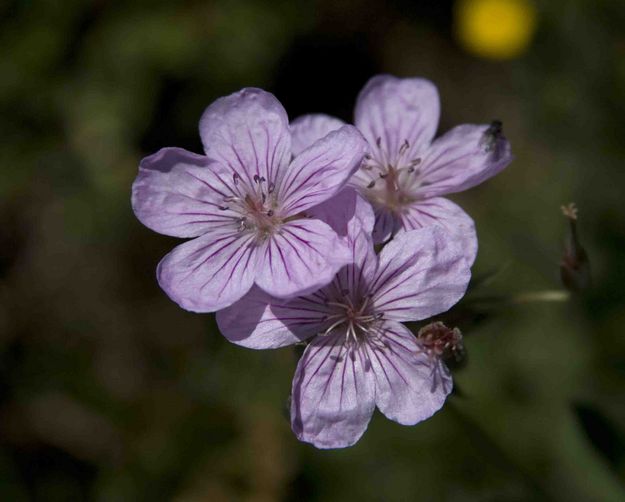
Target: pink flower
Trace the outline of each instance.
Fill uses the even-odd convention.
[[[286,112],[274,96],[259,89],[248,88],[216,101],[205,110],[200,122],[200,132],[206,155],[199,155],[177,148],[166,148],[142,160],[132,191],[132,205],[138,219],[148,227],[162,234],[193,239],[178,246],[160,261],[157,271],[158,281],[166,293],[183,308],[197,312],[212,312],[228,306],[242,297],[254,284],[271,295],[282,298],[311,292],[330,282],[338,270],[351,259],[347,245],[331,226],[315,215],[316,208],[339,192],[360,164],[366,149],[366,142],[353,126],[345,126],[312,143],[292,158],[291,136]]]
[[[274,298],[256,288],[234,305],[217,313],[218,327],[230,341],[246,347],[260,349],[280,347],[309,339],[309,343],[297,367],[292,388],[291,425],[298,438],[319,448],[339,448],[353,445],[364,433],[376,406],[389,418],[401,424],[412,425],[429,417],[442,406],[452,387],[451,376],[428,337],[416,338],[401,322],[421,320],[446,311],[462,297],[468,284],[470,272],[464,251],[441,227],[431,227],[405,232],[392,239],[377,257],[369,233],[374,219],[364,216],[349,229],[352,263],[343,267],[330,284],[316,292],[287,301]],[[358,211],[372,211],[365,206]]]
[[[512,159],[509,143],[502,134],[500,121],[488,125],[460,125],[433,141],[439,122],[440,107],[438,92],[430,81],[418,78],[400,79],[386,74],[372,78],[358,95],[354,123],[367,140],[369,147],[365,161],[350,182],[374,205],[376,220],[373,236],[376,242],[381,242],[398,233],[434,224],[445,228],[463,243],[468,261],[473,264],[477,251],[477,240],[473,221],[458,205],[440,196],[462,191],[477,185],[496,174],[508,165]],[[294,151],[299,152],[320,137],[343,126],[343,121],[324,115],[308,115],[295,120],[292,125]]]

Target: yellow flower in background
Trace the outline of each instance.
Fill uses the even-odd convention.
[[[529,45],[534,32],[536,21],[536,13],[533,3],[528,0],[458,0],[455,9],[455,31],[457,39],[466,50],[478,56],[494,59],[512,59],[523,53]]]

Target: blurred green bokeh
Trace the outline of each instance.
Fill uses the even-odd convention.
[[[537,30],[528,49],[515,60],[489,61],[468,54],[454,38],[453,2],[278,1],[244,0],[165,2],[6,0],[0,10],[0,500],[180,500],[278,500],[621,501],[625,499],[625,217],[623,202],[625,182],[625,5],[619,0],[536,2]],[[377,414],[358,445],[343,451],[320,451],[298,442],[291,433],[285,411],[296,358],[291,348],[258,353],[228,344],[217,331],[213,316],[187,313],[168,300],[154,281],[155,264],[178,241],[152,233],[135,221],[128,197],[140,157],[166,145],[201,151],[196,124],[205,106],[217,97],[251,85],[274,91],[290,113],[325,112],[348,117],[358,90],[376,72],[428,77],[440,86],[443,130],[458,123],[502,120],[517,158],[507,171],[482,186],[454,198],[476,219],[481,244],[474,275],[494,274],[467,299],[467,306],[483,303],[478,316],[458,325],[466,335],[467,363],[455,376],[458,391],[439,414],[416,427],[402,427]],[[572,200],[580,207],[579,231],[593,264],[593,289],[564,303],[521,301],[526,293],[561,289],[558,270],[567,227],[558,207]],[[491,304],[484,299],[500,296],[507,300]]]

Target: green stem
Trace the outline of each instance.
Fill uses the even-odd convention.
[[[510,303],[515,304],[521,304],[539,302],[567,302],[570,298],[570,293],[564,290],[545,290],[533,292],[523,293],[511,298]]]

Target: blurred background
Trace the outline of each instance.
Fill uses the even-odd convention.
[[[625,5],[619,0],[570,1],[480,0],[451,1],[277,0],[155,1],[3,0],[0,9],[0,500],[95,501],[228,501],[441,500],[446,501],[625,500],[625,193]],[[132,216],[129,191],[141,157],[167,145],[202,152],[196,124],[204,108],[218,97],[251,85],[275,92],[293,118],[307,112],[325,112],[350,120],[357,91],[377,72],[430,78],[439,86],[442,102],[441,132],[458,123],[501,120],[517,158],[507,170],[486,184],[454,198],[476,219],[481,249],[473,272],[479,283],[449,319],[464,332],[468,358],[455,375],[458,391],[435,417],[414,427],[402,427],[376,413],[365,436],[351,449],[322,452],[295,440],[286,417],[286,403],[297,358],[292,349],[257,352],[230,345],[217,331],[213,316],[186,313],[169,300],[155,282],[155,264],[179,241],[150,232]],[[578,231],[592,264],[593,286],[565,301],[540,301],[560,296],[559,269],[569,226],[559,207],[573,200],[579,207]]]

